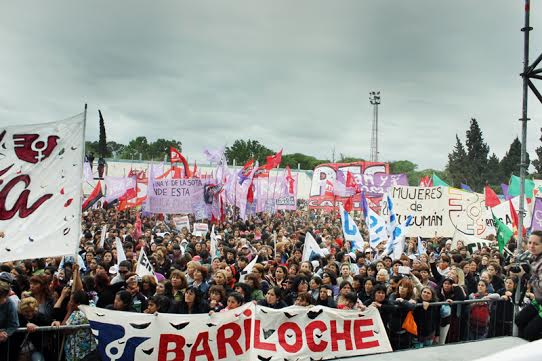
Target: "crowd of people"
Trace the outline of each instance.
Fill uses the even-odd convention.
[[[501,253],[496,245],[471,252],[461,241],[452,249],[452,240],[438,238],[423,240],[425,252],[420,252],[417,239],[407,239],[403,255],[395,260],[383,253],[385,245],[381,244],[377,250],[352,251],[350,243],[344,241],[338,214],[304,209],[260,214],[246,221],[234,220],[233,214],[215,226],[217,237],[217,255],[210,254],[210,233],[199,237],[186,228],[178,230],[171,217],[160,215],[141,215],[141,234],[136,224],[136,209],[119,212],[115,207],[91,209],[83,214],[80,254],[75,257],[37,259],[4,263],[0,269],[0,359],[16,359],[22,354],[37,360],[50,358],[58,337],[65,337],[64,348],[66,360],[92,360],[97,346],[89,329],[82,329],[62,335],[36,335],[37,326],[83,324],[88,322],[78,306],[87,304],[108,309],[140,313],[159,313],[201,314],[228,311],[250,301],[271,308],[320,305],[344,310],[377,307],[394,350],[457,342],[511,334],[515,320],[523,337],[532,341],[542,336],[542,232],[532,232],[526,251],[521,259],[514,258],[515,242],[510,240],[507,252]],[[326,257],[314,256],[308,260],[303,259],[303,246],[307,231],[312,234],[321,248],[328,249]],[[144,250],[154,268],[155,276],[148,275],[141,277],[134,271],[140,251]],[[519,306],[522,311],[514,321],[515,294],[520,282],[522,291]],[[116,238],[121,240],[126,260],[117,262]],[[258,261],[249,273],[242,272],[257,255]],[[107,225],[107,236],[101,243],[101,230]],[[28,333],[13,333],[18,327],[26,327]],[[360,219],[360,230],[367,236],[366,228]],[[480,299],[485,302],[453,302]]]

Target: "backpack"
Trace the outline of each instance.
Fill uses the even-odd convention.
[[[490,313],[489,307],[487,303],[476,303],[471,306],[470,315],[470,323],[471,327],[487,327],[489,323]]]

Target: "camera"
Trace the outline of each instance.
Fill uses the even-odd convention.
[[[519,263],[519,262],[510,266],[509,270],[513,273],[520,273],[522,269],[525,273],[529,273],[531,269],[530,264],[526,263]]]

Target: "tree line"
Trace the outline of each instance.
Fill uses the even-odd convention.
[[[472,118],[469,127],[466,131],[464,143],[456,133],[456,143],[448,155],[448,160],[444,170],[428,169],[418,170],[418,165],[408,160],[389,161],[390,173],[395,174],[403,173],[407,175],[410,185],[418,185],[421,178],[435,174],[450,185],[458,188],[463,184],[469,185],[474,191],[481,192],[487,183],[498,192],[501,183],[507,183],[512,174],[519,175],[519,166],[521,158],[521,143],[517,136],[512,142],[506,154],[500,159],[490,148],[483,138],[483,133],[476,119]],[[182,142],[160,138],[154,141],[150,141],[144,136],[140,136],[133,139],[126,145],[112,141],[107,141],[104,121],[100,111],[100,131],[99,141],[86,141],[86,152],[99,157],[133,160],[165,160],[171,146],[182,151]],[[266,157],[275,154],[278,150],[271,149],[254,139],[238,139],[224,149],[229,164],[242,165],[252,158],[264,164]],[[333,162],[329,159],[319,159],[313,156],[300,153],[283,154],[281,167],[289,166],[293,169],[311,170],[320,164]],[[536,157],[531,163],[528,154],[526,164],[532,164],[535,171],[533,176],[542,176],[542,145],[535,149]],[[365,160],[341,154],[335,162],[346,163]]]

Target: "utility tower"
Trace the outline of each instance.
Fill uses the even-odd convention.
[[[373,112],[374,114],[372,128],[371,144],[371,148],[370,161],[374,162],[378,162],[378,106],[381,102],[380,91],[375,92],[374,90],[369,93],[369,98],[370,102],[373,106]]]

